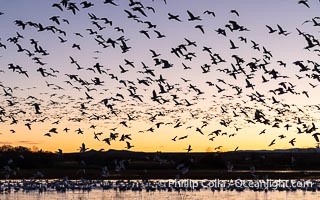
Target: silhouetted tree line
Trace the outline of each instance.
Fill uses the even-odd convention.
[[[246,152],[204,153],[152,153],[110,150],[103,152],[93,150],[82,153],[65,153],[61,154],[39,150],[33,151],[37,148],[29,148],[21,146],[14,147],[9,145],[0,146],[0,173],[4,175],[11,174],[15,170],[19,171],[27,170],[40,171],[48,169],[54,170],[57,172],[61,172],[69,170],[73,173],[79,169],[94,170],[99,174],[102,167],[106,166],[110,170],[115,170],[117,161],[124,161],[125,166],[125,170],[176,170],[177,165],[182,163],[187,166],[192,170],[202,169],[209,170],[226,170],[228,165],[232,165],[234,170],[248,170],[254,166],[256,170],[315,170],[319,169],[320,163],[320,153],[312,152]]]
[[[3,145],[1,146],[0,147],[0,152],[21,152],[19,153],[26,152],[31,152],[31,149],[26,147],[20,146],[16,146],[16,147],[9,145]]]

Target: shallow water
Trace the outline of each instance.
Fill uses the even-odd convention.
[[[221,180],[217,179],[213,180],[191,180],[187,179],[177,180],[151,180],[144,182],[138,180],[128,181],[124,181],[114,180],[110,181],[92,180],[30,180],[0,181],[0,200],[59,200],[63,200],[67,199],[74,200],[91,200],[95,199],[99,200],[120,199],[148,199],[152,200],[161,199],[175,199],[179,200],[196,199],[225,199],[229,200],[234,199],[240,200],[253,199],[265,200],[284,199],[319,199],[320,195],[320,180],[255,180]]]
[[[222,199],[231,200],[235,199],[240,200],[254,199],[259,200],[266,200],[299,199],[304,199],[308,200],[319,199],[320,193],[318,192],[313,192],[297,191],[293,192],[277,191],[262,192],[246,191],[241,192],[231,191],[227,191],[213,192],[209,190],[204,191],[182,192],[167,192],[163,191],[149,192],[144,191],[140,192],[136,192],[130,191],[122,192],[110,190],[93,190],[89,192],[76,191],[76,192],[69,191],[64,193],[52,192],[39,193],[37,192],[24,192],[20,191],[15,193],[3,194],[0,195],[1,200],[67,200],[101,200],[124,199],[140,200],[141,199],[153,200],[158,199],[169,199],[184,200],[199,199],[197,200],[206,199]]]

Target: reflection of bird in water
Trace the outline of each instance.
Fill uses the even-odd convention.
[[[227,168],[228,172],[232,172],[233,171],[233,167],[234,167],[232,163],[229,161],[227,163]]]
[[[105,178],[108,177],[109,177],[109,171],[107,167],[108,166],[104,166],[101,171],[101,176]]]
[[[121,161],[116,160],[114,161],[115,165],[115,171],[117,171],[126,170],[125,163],[127,161],[123,160],[119,160]]]
[[[179,174],[185,174],[189,171],[189,167],[184,164],[185,163],[182,163],[180,164],[175,168],[181,173]]]

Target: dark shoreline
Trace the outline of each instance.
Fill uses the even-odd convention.
[[[63,170],[51,169],[24,169],[17,175],[13,177],[9,177],[9,179],[22,179],[26,178],[43,179],[59,179],[63,178],[68,177],[68,179],[82,179],[82,178],[90,180],[135,180],[158,179],[175,179],[177,174],[177,170],[150,170],[146,173],[145,171],[141,170],[126,170],[119,172],[114,171],[110,171],[110,174],[106,177],[101,176],[101,171],[97,169],[90,169],[86,170],[86,174],[77,174],[74,170],[70,169]],[[216,179],[225,180],[246,179],[250,180],[257,179],[271,179],[275,180],[279,179],[284,180],[294,180],[298,179],[305,180],[320,180],[320,170],[318,171],[290,170],[286,171],[268,170],[259,170],[252,173],[248,170],[237,170],[230,172],[226,170],[190,170],[188,173],[180,176],[180,179],[197,179],[201,180],[205,179],[212,180]],[[38,170],[45,176],[41,177],[40,176],[36,177],[34,175]]]
[[[320,153],[314,149],[308,150],[304,149],[301,151],[297,150],[267,151],[248,151],[226,152],[200,153],[168,153],[157,152],[153,153],[111,150],[103,152],[93,150],[82,153],[66,153],[60,154],[48,152],[12,151],[0,152],[0,179],[60,179],[66,177],[70,179],[85,179],[128,180],[159,179],[176,179],[177,175],[181,179],[239,179],[320,179]],[[122,167],[118,168],[121,162]],[[101,172],[105,169],[105,173]]]

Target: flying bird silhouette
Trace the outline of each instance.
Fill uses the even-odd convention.
[[[189,145],[187,149],[186,149],[188,153],[191,151],[192,151],[191,145]]]
[[[187,12],[189,16],[188,21],[203,20],[199,17],[201,16],[194,16],[188,9]]]

